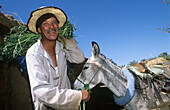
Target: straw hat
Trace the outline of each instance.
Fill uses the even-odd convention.
[[[43,7],[36,10],[32,12],[29,19],[27,23],[27,26],[29,30],[35,33],[38,33],[36,28],[36,24],[38,19],[39,18],[43,15],[49,13],[50,13],[54,15],[55,15],[55,16],[59,21],[59,28],[63,26],[67,19],[67,17],[65,13],[60,9],[56,7],[51,6],[49,7]]]

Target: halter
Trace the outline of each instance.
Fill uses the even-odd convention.
[[[96,72],[92,78],[89,82],[90,83],[86,84],[82,81],[80,79],[76,78],[78,81],[84,85],[89,85],[97,74],[102,67],[104,63],[104,60],[103,60],[101,65]]]
[[[90,84],[99,71],[102,67],[104,63],[104,59],[102,62],[102,64],[98,69],[92,78],[89,82],[88,84]]]

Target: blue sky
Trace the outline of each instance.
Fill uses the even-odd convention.
[[[76,25],[77,29],[75,33],[78,37],[75,39],[79,42],[78,45],[84,53],[87,58],[91,57],[91,42],[95,41],[99,44],[102,55],[103,53],[107,58],[111,59],[119,65],[127,64],[132,61],[140,61],[140,60],[158,56],[161,53],[166,52],[170,55],[170,34],[164,32],[156,29],[158,28],[162,28],[169,24],[170,24],[170,5],[164,4],[159,0],[1,0],[0,4],[4,10],[3,12],[13,15],[12,13],[8,13],[7,11],[15,12],[22,19],[25,24],[27,21],[31,12],[32,11],[42,6],[55,6],[60,8],[64,10],[68,17],[70,21]],[[17,16],[13,16],[17,19]]]

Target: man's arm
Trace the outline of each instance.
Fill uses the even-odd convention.
[[[68,60],[72,63],[82,63],[85,59],[84,55],[82,51],[77,45],[74,39],[75,38],[67,39],[65,37],[61,37],[65,40],[66,44],[66,48],[65,51],[67,59]],[[58,41],[62,43],[62,41],[60,37],[59,36]]]

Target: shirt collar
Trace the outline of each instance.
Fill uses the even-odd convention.
[[[41,48],[42,48],[43,52],[43,56],[47,58],[48,59],[50,59],[50,57],[46,51],[43,47],[42,43],[41,42],[42,37],[38,38],[38,43]],[[60,44],[57,40],[56,43],[55,52],[58,57],[59,50],[61,49],[59,49],[60,47]]]

